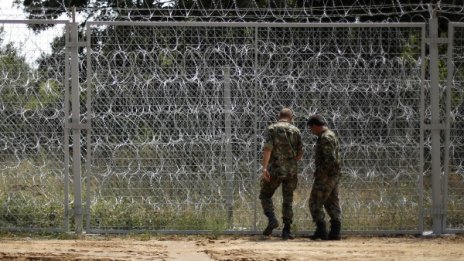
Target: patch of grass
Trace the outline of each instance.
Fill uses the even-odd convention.
[[[149,241],[151,239],[151,235],[148,233],[144,233],[140,235],[140,239],[138,240],[143,241]]]
[[[255,206],[257,218],[257,229],[261,230],[267,223],[257,196],[258,186],[251,184],[246,185],[247,193],[235,196],[233,208],[233,218],[229,224],[225,203],[213,200],[211,204],[198,205],[196,199],[205,200],[204,191],[197,195],[195,188],[183,193],[188,193],[189,202],[182,202],[186,195],[146,195],[141,192],[132,192],[130,186],[121,190],[128,196],[101,196],[99,185],[91,183],[91,189],[96,196],[92,197],[90,221],[92,228],[101,229],[146,230],[210,230],[212,237],[216,237],[226,230],[247,231],[253,227]],[[30,162],[24,161],[15,168],[3,171],[0,177],[0,228],[62,228],[64,216],[64,195],[62,178],[51,169],[39,168]],[[418,203],[417,185],[415,180],[403,181],[391,184],[374,181],[362,184],[351,182],[351,186],[341,185],[340,194],[343,215],[342,230],[417,230],[420,207]],[[309,211],[308,200],[311,187],[310,181],[302,180],[294,197],[294,231],[313,230],[314,228]],[[461,217],[464,210],[462,196],[462,180],[449,184],[455,193],[449,193],[447,222],[452,227],[464,227]],[[281,193],[279,189],[273,197],[276,215],[281,216]],[[430,209],[430,194],[427,187],[424,196],[425,209]],[[148,240],[157,234],[138,234],[139,240]],[[72,234],[58,234],[51,237],[74,239]],[[431,219],[425,210],[425,223],[427,229],[431,224]],[[70,229],[74,229],[72,215],[70,221]],[[174,202],[171,204],[165,200],[172,198]],[[45,163],[41,166],[56,165],[52,163]],[[160,192],[147,189],[148,193]],[[166,188],[173,185],[166,184]],[[72,212],[72,203],[69,208]]]
[[[133,202],[131,198],[127,198],[118,200],[114,198],[105,198],[105,200],[101,199],[92,205],[91,226],[97,228],[134,229],[167,230],[187,230],[191,229],[198,230],[206,230],[213,229],[222,230],[226,228],[226,222],[222,215],[216,210],[209,210],[197,211],[186,209],[180,210],[168,209],[162,210],[158,209],[154,209],[152,205],[137,202]]]
[[[16,167],[2,171],[2,175],[0,181],[0,228],[59,228],[63,226],[64,214],[64,202],[63,183],[58,176],[56,176],[52,170],[47,170],[47,162],[44,160],[36,159],[37,162],[27,161],[23,161]],[[37,165],[43,166],[43,168],[37,168]]]

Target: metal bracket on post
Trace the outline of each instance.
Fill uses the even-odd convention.
[[[433,123],[429,124],[425,124],[424,127],[425,129],[430,130],[443,130],[447,129],[447,128],[446,124],[438,123]]]
[[[426,38],[427,43],[430,44],[448,44],[448,38]]]
[[[70,47],[69,45],[70,48],[81,47],[87,47],[88,43],[86,42],[78,42],[76,43],[71,43]]]
[[[66,129],[75,130],[84,130],[82,129],[89,130],[91,128],[90,123],[76,123],[68,122],[70,123],[65,123],[65,127]]]

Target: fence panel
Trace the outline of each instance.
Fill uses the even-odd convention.
[[[274,120],[278,108],[283,105],[293,107],[296,112],[296,123],[303,130],[306,149],[298,189],[295,196],[296,225],[301,229],[312,229],[308,209],[308,200],[313,178],[313,146],[316,140],[306,129],[303,118],[316,112],[325,116],[329,124],[342,139],[343,179],[341,185],[341,193],[344,229],[354,231],[419,231],[422,199],[420,181],[421,166],[420,153],[421,126],[420,122],[423,54],[422,49],[424,31],[422,27],[403,27],[395,25],[382,27],[358,26],[322,27],[314,26],[305,28],[260,28],[258,39],[259,60],[257,80],[260,84],[258,90],[259,124],[258,134],[261,135],[266,125]]]
[[[56,230],[67,229],[67,172],[64,147],[65,139],[64,122],[65,114],[64,109],[65,71],[66,51],[64,38],[55,41],[56,52],[51,56],[43,43],[44,38],[53,38],[53,32],[42,33],[38,37],[27,27],[56,24],[55,30],[64,32],[67,22],[51,21],[8,21],[2,20],[0,25],[3,29],[0,39],[0,172],[0,229],[11,230],[33,230],[37,229]],[[14,41],[22,35],[29,35],[28,39],[19,45]]]
[[[253,104],[248,104],[253,78],[252,64],[254,57],[251,46],[254,38],[253,29],[247,36],[245,28],[219,27],[215,28],[188,27],[109,25],[102,36],[92,34],[91,79],[94,90],[92,105],[92,179],[96,185],[93,192],[90,227],[95,228],[189,230],[223,229],[231,228],[230,211],[233,203],[236,219],[247,218],[236,223],[248,228],[252,226],[254,171],[253,143],[247,138],[255,135],[251,123],[256,120],[251,111]],[[233,110],[229,110],[228,121],[242,121],[240,125],[233,125],[234,133],[227,138],[225,130],[226,113],[225,102],[227,98]],[[230,89],[233,98],[225,96],[224,69],[231,66]],[[233,173],[226,167],[227,157],[233,154]],[[232,203],[231,194],[239,195]],[[92,31],[98,30],[98,25]]]
[[[464,222],[462,218],[464,214],[464,201],[463,197],[464,191],[464,102],[464,90],[463,86],[464,80],[464,23],[456,23],[450,25],[451,30],[449,35],[451,42],[449,53],[453,55],[447,58],[451,61],[451,67],[448,67],[449,77],[448,88],[450,88],[450,96],[448,101],[450,108],[450,122],[449,165],[449,170],[447,178],[447,188],[446,208],[447,219],[446,228],[450,230],[458,230],[463,231],[464,227]]]
[[[300,231],[313,229],[308,210],[308,201],[313,169],[312,154],[315,139],[306,131],[305,118],[313,113],[321,113],[341,138],[343,161],[342,203],[345,230],[360,231],[420,231],[422,207],[421,172],[421,92],[424,80],[423,24],[370,25],[366,24],[279,24],[239,23],[116,23],[90,22],[91,47],[88,51],[91,68],[88,77],[92,90],[92,123],[90,187],[88,196],[90,201],[89,230],[110,229],[193,230],[248,231],[261,229],[265,224],[258,198],[260,165],[264,131],[267,125],[275,121],[281,106],[289,106],[295,110],[295,124],[302,130],[306,147],[304,160],[300,165],[300,183],[294,201],[295,228]],[[279,214],[281,201],[279,192],[274,196],[276,208]]]

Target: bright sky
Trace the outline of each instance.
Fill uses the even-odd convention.
[[[21,50],[21,54],[25,56],[27,61],[28,61],[33,65],[37,58],[39,58],[42,53],[50,53],[51,51],[50,42],[56,37],[62,35],[64,29],[64,25],[57,25],[38,34],[36,34],[27,28],[26,24],[17,23],[13,24],[5,22],[1,20],[27,20],[26,15],[22,12],[21,8],[13,7],[13,0],[0,0],[0,27],[4,27],[4,33],[2,36],[4,45],[8,43],[13,42],[15,46]],[[60,20],[69,20],[69,18],[63,15],[57,19]],[[161,2],[169,3],[172,0],[157,0]],[[79,14],[76,18],[78,23],[80,19]]]
[[[51,49],[50,44],[55,37],[61,35],[64,28],[62,25],[53,27],[38,34],[36,34],[29,30],[25,24],[18,23],[12,24],[3,22],[2,20],[26,20],[26,16],[21,9],[13,6],[13,0],[0,0],[0,26],[3,26],[4,30],[4,34],[2,36],[4,45],[12,41],[16,47],[21,49],[21,54],[25,56],[27,60],[33,64],[35,60],[40,56],[41,52],[50,53]],[[66,19],[64,16],[60,19]]]

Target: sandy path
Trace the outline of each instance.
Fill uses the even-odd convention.
[[[35,260],[84,260],[88,259],[97,260],[168,260],[168,252],[165,245],[155,241],[131,241],[115,239],[109,240],[26,240],[20,241],[16,240],[0,241],[0,259]]]
[[[231,260],[266,261],[273,260],[277,261],[298,260],[394,260],[422,260],[464,260],[464,236],[449,236],[440,238],[390,237],[350,237],[340,241],[311,241],[307,239],[300,238],[290,241],[283,241],[278,238],[251,237],[247,239],[229,239],[217,240],[213,243],[207,243],[203,244],[205,252],[209,254],[216,260]]]
[[[27,238],[22,240],[0,240],[0,259],[27,260],[133,260],[158,260],[175,261],[179,260],[200,261],[208,261],[213,260],[204,252],[199,250],[194,241],[190,240],[153,240],[141,241],[133,239],[103,238],[99,240],[92,239],[78,240],[40,240]]]
[[[450,236],[435,238],[396,237],[348,237],[341,241],[312,241],[302,238],[289,241],[283,241],[276,237],[266,238],[259,236],[245,237],[233,236],[224,236],[217,238],[172,236],[168,237],[158,236],[154,238],[132,237],[114,237],[87,237],[77,240],[56,240],[21,238],[0,238],[0,259],[5,260],[162,260],[171,261],[178,260],[201,261],[217,260],[238,261],[256,261],[321,260],[460,260],[464,260],[464,236]]]
[[[208,261],[213,260],[204,252],[200,252],[197,246],[191,241],[164,241],[166,247],[168,251],[169,260],[176,260],[183,261],[187,260],[190,261]]]

